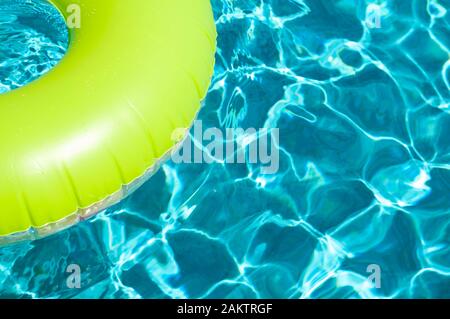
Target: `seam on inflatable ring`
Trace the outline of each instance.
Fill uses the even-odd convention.
[[[30,241],[44,238],[63,230],[70,228],[78,223],[88,219],[107,209],[123,200],[136,190],[152,177],[162,166],[165,162],[169,160],[171,155],[174,150],[178,149],[187,137],[190,130],[188,130],[184,138],[170,149],[162,156],[157,159],[154,164],[143,173],[128,184],[123,184],[119,190],[99,201],[85,208],[81,208],[64,218],[39,227],[31,227],[27,230],[3,236],[0,236],[0,245],[6,245],[30,240]]]

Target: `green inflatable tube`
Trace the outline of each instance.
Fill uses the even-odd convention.
[[[45,236],[88,217],[119,201],[153,172],[164,157],[176,145],[171,136],[175,129],[191,126],[207,91],[213,70],[216,45],[216,32],[211,6],[208,0],[53,0],[54,5],[68,18],[69,6],[78,6],[81,14],[80,28],[70,30],[71,36],[68,53],[58,65],[42,78],[23,87],[0,96],[0,134],[2,141],[0,145],[0,237],[8,241]]]

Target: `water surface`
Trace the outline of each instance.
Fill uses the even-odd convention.
[[[280,128],[280,171],[274,175],[262,175],[259,165],[189,164],[166,163],[159,172],[129,198],[92,219],[45,239],[0,248],[0,297],[127,298],[367,298],[372,297],[397,298],[450,297],[450,128],[449,93],[450,1],[269,0],[212,0],[219,35],[217,61],[213,82],[199,117],[205,127]],[[24,53],[35,44],[40,59],[62,45],[35,25],[29,25],[31,37],[16,33],[14,43],[23,43]],[[16,56],[12,63],[1,54],[0,62],[2,78],[0,89],[23,85],[41,72],[25,73],[17,62],[28,55]],[[82,273],[82,289],[68,289],[66,268],[71,264],[80,265]],[[8,29],[10,16],[0,9],[0,38]],[[376,269],[381,273],[379,289],[368,278]],[[50,67],[59,59],[57,55],[45,65]],[[43,62],[28,64],[31,71]],[[6,50],[2,39],[0,53]]]

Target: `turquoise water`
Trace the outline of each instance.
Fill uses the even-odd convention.
[[[0,0],[0,94],[19,87],[38,78],[56,65],[66,52],[68,44],[68,32],[64,22],[55,8],[45,0]]]
[[[280,169],[276,175],[262,175],[259,165],[183,164],[166,163],[158,173],[126,200],[89,220],[45,239],[0,248],[0,297],[129,298],[237,298],[363,298],[378,297],[389,298],[450,297],[450,53],[450,0],[335,1],[323,0],[212,0],[219,34],[217,60],[213,82],[200,115],[205,127],[280,128]],[[5,78],[3,39],[0,43],[0,86],[22,85],[29,80],[16,71],[19,64],[13,62],[12,75]],[[66,285],[67,267],[73,263],[81,267],[81,289],[71,289]],[[39,47],[39,57],[62,46],[47,35]],[[5,17],[0,9],[0,38],[4,32]],[[378,275],[379,285],[369,279],[372,274]],[[52,66],[58,59],[58,54],[46,67]],[[31,79],[43,72],[32,73]]]

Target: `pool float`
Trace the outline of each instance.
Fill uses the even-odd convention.
[[[23,87],[0,96],[0,238],[8,241],[41,237],[71,225],[96,213],[121,200],[148,177],[176,144],[171,137],[174,130],[191,125],[200,107],[200,102],[206,94],[213,70],[216,44],[216,30],[209,0],[51,0],[53,4],[68,18],[68,6],[78,5],[81,13],[80,28],[70,30],[70,44],[67,54],[59,64],[43,77]]]

